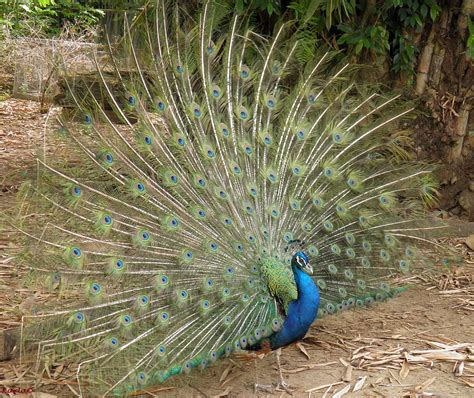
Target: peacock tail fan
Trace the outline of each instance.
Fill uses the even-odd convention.
[[[28,281],[60,297],[24,319],[23,342],[37,348],[38,364],[61,360],[78,363],[77,377],[81,394],[121,395],[213,363],[216,359],[255,344],[280,329],[286,315],[273,295],[284,290],[288,301],[296,296],[290,265],[295,245],[310,257],[321,296],[320,316],[394,296],[398,289],[390,287],[390,280],[431,262],[422,248],[445,250],[430,238],[439,227],[426,218],[426,210],[438,196],[430,168],[409,159],[410,134],[397,129],[397,123],[412,111],[395,96],[355,82],[355,68],[339,61],[333,53],[322,51],[304,65],[295,56],[299,48],[289,23],[278,26],[271,39],[255,33],[247,17],[234,15],[230,2],[206,2],[199,14],[159,1],[135,19],[106,63],[97,59],[99,91],[88,88],[69,92],[76,106],[75,118],[60,118],[63,156],[39,157],[37,176],[20,190],[16,227],[29,240],[20,259],[31,270]]]

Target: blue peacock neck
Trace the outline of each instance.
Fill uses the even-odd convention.
[[[289,304],[287,317],[283,324],[282,329],[270,337],[271,348],[274,349],[284,346],[303,338],[312,323],[316,318],[320,300],[319,295],[319,291],[317,287],[310,276],[301,270],[297,265],[293,263],[292,267],[298,292],[298,299],[294,300]]]

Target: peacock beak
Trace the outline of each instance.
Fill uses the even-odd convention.
[[[305,271],[310,275],[313,274],[313,267],[308,263],[306,263],[305,267]]]

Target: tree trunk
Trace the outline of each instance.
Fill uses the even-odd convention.
[[[469,190],[469,183],[474,181],[474,61],[466,56],[466,45],[469,34],[467,27],[468,17],[474,18],[474,0],[456,1],[445,1],[442,5],[441,15],[432,26],[427,26],[423,35],[418,63],[415,90],[421,100],[421,113],[415,121],[417,152],[419,158],[441,163],[439,174],[443,196],[440,205],[442,209],[451,211],[455,215],[467,215],[470,219],[474,218],[472,209],[465,209],[466,196],[473,196],[474,192]]]

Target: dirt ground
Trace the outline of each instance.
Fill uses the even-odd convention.
[[[474,223],[458,221],[456,236],[447,237],[446,242],[455,246],[466,257],[466,265],[450,273],[436,276],[425,274],[411,277],[405,282],[412,287],[393,300],[365,309],[352,310],[316,321],[302,343],[283,349],[281,360],[284,375],[294,397],[474,397],[474,252],[469,252],[463,238],[474,231]],[[236,356],[220,361],[205,371],[195,371],[188,376],[177,377],[161,385],[142,392],[142,397],[253,397],[290,396],[287,391],[274,389],[278,378],[275,354],[270,354],[263,358]],[[35,148],[41,145],[45,122],[51,115],[38,113],[39,105],[34,102],[14,99],[0,100],[0,211],[13,203],[16,189],[23,176],[21,171],[33,164]],[[14,259],[9,253],[15,249],[7,229],[0,234],[0,331],[18,327],[21,316],[37,298],[21,285]],[[18,388],[32,388],[34,392],[24,397],[73,396],[77,388],[76,382],[67,378],[70,372],[67,366],[58,363],[51,374],[33,375],[30,367],[13,359],[0,362],[0,398],[3,387]],[[255,391],[255,383],[260,385],[259,391]]]

